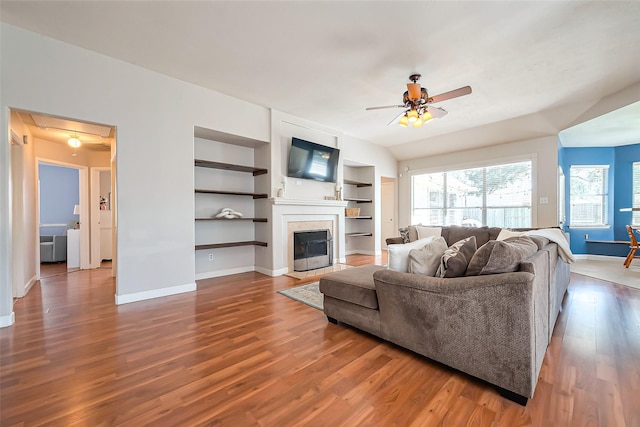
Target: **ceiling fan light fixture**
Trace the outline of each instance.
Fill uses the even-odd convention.
[[[398,124],[403,127],[407,127],[408,123],[409,123],[409,119],[407,115],[405,113],[400,119]]]
[[[415,122],[418,118],[419,116],[417,111],[412,109],[408,113],[408,119],[410,123],[411,123]]]
[[[432,114],[427,110],[426,109],[424,113],[422,116],[422,120],[425,124],[426,123],[432,120],[433,118]]]
[[[409,98],[414,99],[420,99],[421,95],[421,89],[420,84],[416,83],[408,83],[407,85]]]
[[[68,145],[73,148],[79,148],[81,145],[81,141],[75,136],[68,139]]]
[[[421,119],[420,117],[413,123],[413,127],[416,128],[422,127],[423,123],[422,117]]]

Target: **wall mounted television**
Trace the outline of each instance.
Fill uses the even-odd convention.
[[[288,173],[289,177],[313,180],[324,182],[336,182],[339,157],[340,150],[293,137],[289,154]]]

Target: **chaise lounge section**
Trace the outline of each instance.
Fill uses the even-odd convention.
[[[569,280],[569,266],[559,255],[556,242],[538,238],[538,250],[519,263],[517,270],[504,273],[444,278],[391,270],[380,266],[362,266],[330,274],[320,279],[320,290],[324,295],[324,311],[330,322],[347,324],[497,386],[503,396],[524,405],[533,396],[544,356]],[[474,235],[480,246],[498,237],[501,229],[454,227],[442,227],[442,235],[450,246],[464,236]]]

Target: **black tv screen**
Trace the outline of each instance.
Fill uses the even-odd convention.
[[[325,182],[336,182],[337,174],[337,170],[340,150],[293,137],[289,154],[288,173],[289,177],[315,180]]]

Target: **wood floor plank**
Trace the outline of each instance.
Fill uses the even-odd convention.
[[[534,398],[524,407],[502,398],[492,386],[350,327],[328,323],[322,312],[283,296],[275,291],[309,282],[283,276],[274,278],[253,272],[199,281],[196,292],[118,306],[114,305],[115,282],[107,269],[66,273],[57,268],[35,285],[26,297],[15,301],[16,324],[0,330],[0,426],[129,426],[134,425],[237,426],[389,426],[427,425],[464,426],[640,426],[640,291],[574,274],[545,357]],[[384,264],[387,260],[360,254],[347,257],[350,265]]]

